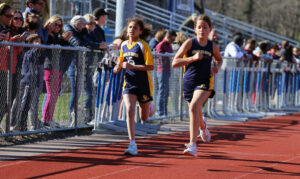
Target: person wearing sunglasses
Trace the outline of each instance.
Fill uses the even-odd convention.
[[[45,80],[47,94],[45,95],[43,105],[42,104],[43,116],[42,120],[44,127],[56,128],[61,126],[56,122],[53,118],[55,107],[58,97],[61,86],[62,78],[64,63],[64,55],[65,55],[64,51],[56,50],[49,50],[47,54],[48,54],[49,58],[46,58],[44,64],[44,82]],[[47,21],[45,25],[51,28],[49,31],[49,35],[48,39],[47,44],[52,45],[57,45],[68,46],[69,44],[68,42],[72,35],[72,32],[63,32],[63,21],[61,15],[54,15]]]
[[[64,31],[67,32],[71,31],[72,32],[72,36],[69,41],[69,42],[71,46],[75,46],[86,47],[94,49],[101,49],[102,45],[102,44],[91,40],[88,36],[86,26],[86,24],[89,24],[86,19],[82,16],[76,15],[71,19],[70,23],[65,25],[64,27]],[[83,73],[83,69],[81,69],[83,63],[81,59],[83,58],[78,58],[79,53],[75,54],[77,53],[72,52],[65,61],[66,61],[65,66],[68,71],[68,77],[70,78],[71,86],[71,90],[72,92],[69,104],[69,112],[70,126],[74,126],[75,116],[75,111],[74,113],[75,105],[75,88],[76,90],[75,81],[75,72],[77,71],[78,78],[80,78]],[[80,89],[77,91],[79,95],[80,93]],[[79,82],[79,86],[81,85]],[[81,60],[76,60],[79,59]]]
[[[8,74],[9,50],[8,46],[0,46],[0,92],[1,96],[0,105],[0,123],[4,116],[7,112],[7,80]],[[5,3],[1,3],[0,6],[0,41],[9,41],[18,42],[20,38],[18,35],[12,36],[11,37],[10,28],[9,30],[10,23],[13,17],[13,13],[12,9],[9,5]],[[16,73],[17,55],[21,52],[22,48],[18,47],[14,47],[13,50],[12,71],[13,79]],[[15,91],[16,85],[12,85],[12,91]],[[12,97],[16,96],[13,92]],[[1,129],[0,132],[1,134]]]
[[[22,75],[21,76],[21,71],[23,59],[22,47],[14,47],[13,53],[16,53],[16,61],[15,74],[13,74],[12,79],[12,84],[14,84],[12,90],[12,105],[11,122],[12,130],[14,130],[17,123],[17,113],[12,112],[21,106],[17,103],[21,100],[16,100],[17,93]],[[24,42],[25,40],[25,28],[23,27],[24,21],[21,11],[14,11],[13,14],[13,18],[11,19],[10,26],[10,35],[18,38],[18,42]]]
[[[23,34],[25,30],[24,26],[23,28],[24,23],[24,19],[22,15],[21,11],[14,11],[13,14],[13,16],[10,23],[10,32],[11,34],[9,35],[14,36],[19,35],[20,39],[19,38],[19,42],[23,42],[25,41],[25,37],[24,35],[26,34]]]
[[[90,122],[93,118],[92,106],[93,106],[92,102],[94,97],[93,94],[94,87],[93,86],[93,73],[95,70],[96,65],[95,64],[97,61],[93,53],[87,53],[86,63],[85,67],[85,77],[84,88],[86,96],[83,104],[84,114],[84,121],[86,124]],[[95,29],[95,25],[96,25],[95,21],[95,17],[91,14],[87,14],[83,16],[88,23],[87,25],[86,23],[87,36],[91,41],[95,41],[93,38],[93,32]]]
[[[8,28],[11,20],[13,16],[11,7],[7,4],[6,3],[2,3],[1,5],[0,3],[0,41],[5,40],[7,41],[9,38],[9,30]]]

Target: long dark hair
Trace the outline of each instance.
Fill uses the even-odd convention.
[[[11,30],[11,34],[12,36],[16,35],[21,34],[25,31],[25,28],[23,28],[24,23],[24,19],[21,11],[15,11],[14,10],[13,15],[18,14],[20,14],[22,19],[22,23],[21,27],[18,28],[18,29],[14,26],[13,25],[13,18],[11,21],[10,26]]]
[[[36,28],[31,30],[36,30],[37,31],[40,27],[41,26],[40,21],[40,16],[38,14],[32,13],[26,13],[25,18],[25,27],[28,31],[30,24],[29,18],[31,17],[32,18],[37,18],[38,20],[37,24],[38,23],[39,24],[35,27]]]
[[[134,17],[136,18],[128,19],[127,22],[126,30],[128,26],[131,22],[134,22],[139,26],[141,31],[142,31],[142,34],[140,36],[141,39],[146,40],[146,38],[152,34],[152,26],[148,24],[145,24],[144,19],[139,17]]]

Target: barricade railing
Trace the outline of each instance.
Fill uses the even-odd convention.
[[[171,64],[174,56],[174,54],[159,54],[153,53],[154,70],[150,72],[153,85],[153,105],[156,109],[156,113],[151,117],[149,117],[147,121],[175,118],[182,119],[183,116],[188,115],[187,107],[183,104],[182,87],[182,68],[171,68]],[[102,69],[103,71],[99,74],[99,78],[96,99],[96,108],[94,124],[94,132],[97,132],[104,128],[114,130],[118,132],[127,132],[125,114],[125,107],[122,103],[122,90],[125,70],[122,70],[117,74],[112,73],[112,69],[108,67]],[[148,133],[157,133],[158,130],[167,130],[169,129],[164,129],[157,125],[146,124],[139,119],[139,111],[137,105],[136,116],[136,135],[145,135]],[[165,75],[162,80],[162,72],[158,72],[157,63],[161,63],[162,60],[169,60],[170,71],[164,71]],[[115,54],[108,57],[112,60],[116,58]],[[163,109],[165,111],[159,111]]]
[[[122,88],[124,80],[124,70],[117,74],[112,73],[112,62],[118,58],[118,51],[103,52],[81,47],[69,47],[25,44],[21,43],[1,42],[0,47],[1,65],[0,63],[1,94],[0,92],[2,126],[5,130],[0,136],[18,135],[65,130],[76,130],[83,127],[94,127],[95,132],[105,128],[127,133],[124,111],[122,113]],[[208,116],[217,120],[232,120],[243,121],[253,118],[259,118],[270,115],[283,115],[299,110],[300,101],[299,94],[299,77],[300,71],[299,64],[290,64],[277,61],[263,60],[256,62],[237,59],[224,58],[224,63],[221,70],[215,76],[215,84],[216,96],[205,105],[204,112]],[[183,99],[183,68],[172,68],[168,71],[167,80],[162,78],[161,73],[156,66],[163,61],[168,61],[171,66],[174,54],[153,54],[155,69],[150,72],[153,83],[153,104],[156,108],[156,113],[148,119],[149,123],[140,121],[137,109],[136,115],[137,135],[145,135],[149,133],[157,133],[157,130],[167,130],[152,124],[151,121],[174,118],[182,120],[184,116],[188,116],[188,108]],[[39,61],[51,61],[52,71],[48,71],[40,67]],[[41,123],[41,119],[54,122],[50,124]],[[23,61],[30,61],[29,65]],[[96,79],[92,82],[92,75]],[[48,105],[48,111],[44,109]],[[99,68],[99,61],[102,65]],[[163,82],[166,86],[161,86]]]
[[[299,78],[299,64],[290,64],[276,60],[267,60],[253,61],[229,58],[224,58],[224,64],[221,70],[218,74],[215,74],[215,88],[217,91],[215,99],[209,99],[208,110],[208,115],[212,118],[222,120],[233,120],[244,121],[249,119],[260,118],[265,116],[284,115],[290,112],[294,112],[299,111],[299,84],[300,83]]]

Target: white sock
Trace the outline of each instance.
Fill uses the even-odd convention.
[[[190,147],[194,147],[192,148],[196,147],[196,143],[192,143],[191,142]]]
[[[131,140],[130,143],[130,145],[136,145],[136,144],[135,140]]]

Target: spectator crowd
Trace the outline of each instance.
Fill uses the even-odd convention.
[[[35,130],[43,128],[53,128],[60,127],[60,124],[53,120],[53,116],[56,104],[61,88],[63,74],[67,73],[71,84],[71,96],[69,104],[69,114],[70,126],[74,125],[75,88],[76,88],[75,73],[78,67],[82,62],[78,58],[79,53],[65,50],[60,51],[41,48],[14,46],[13,51],[12,74],[12,89],[11,128],[12,131],[18,131]],[[80,15],[76,15],[71,19],[69,23],[65,24],[63,18],[59,15],[54,15],[48,19],[43,19],[42,14],[44,10],[46,1],[42,0],[27,0],[26,3],[27,8],[23,13],[17,10],[13,10],[11,6],[5,3],[0,3],[0,41],[6,41],[24,43],[36,45],[52,45],[80,47],[87,47],[93,49],[105,50],[109,47],[106,42],[104,31],[102,27],[106,22],[106,17],[108,14],[104,9],[98,8],[93,11],[93,14]],[[1,85],[0,90],[1,95],[0,114],[0,122],[7,112],[7,83],[9,67],[9,47],[4,45],[0,47],[0,81]],[[84,77],[84,89],[86,96],[84,103],[84,115],[86,123],[92,120],[92,107],[93,83],[92,78],[93,72],[91,68],[94,60],[92,53],[88,53],[85,64],[86,67]],[[39,99],[44,90],[45,94],[41,112],[43,118],[39,120]],[[27,126],[27,118],[29,117],[30,126]]]
[[[66,73],[70,80],[71,88],[71,95],[69,103],[69,116],[70,126],[74,125],[75,113],[75,93],[77,85],[76,80],[76,71],[82,62],[77,60],[79,53],[75,53],[65,50],[59,53],[54,50],[34,48],[27,48],[19,46],[13,46],[12,69],[12,90],[11,97],[12,101],[11,116],[11,130],[16,131],[37,130],[43,128],[57,128],[61,125],[53,120],[53,116],[58,98],[61,89],[63,74]],[[27,9],[23,12],[13,9],[9,5],[4,3],[0,4],[0,41],[5,41],[25,43],[36,45],[42,44],[49,45],[71,46],[76,47],[80,46],[95,49],[105,50],[109,48],[115,49],[119,49],[122,43],[127,37],[126,31],[123,31],[120,37],[116,37],[115,41],[109,46],[105,38],[105,34],[102,26],[105,24],[108,13],[105,9],[96,8],[92,14],[80,15],[75,15],[68,24],[64,24],[64,19],[59,15],[54,15],[48,19],[43,19],[42,14],[44,10],[46,1],[42,0],[26,0]],[[300,64],[300,51],[299,47],[292,47],[288,41],[283,41],[281,45],[271,43],[267,41],[258,42],[253,38],[245,39],[241,33],[235,33],[232,37],[232,41],[225,47],[224,57],[228,57],[240,59],[244,58],[254,62],[262,60],[276,60],[280,62],[286,61],[290,63],[296,63]],[[168,115],[169,81],[171,73],[171,57],[161,57],[156,59],[157,92],[156,107],[158,117]],[[158,53],[175,53],[187,38],[184,33],[161,29],[155,35],[149,42],[151,50]],[[93,119],[93,98],[94,90],[92,77],[94,72],[93,65],[95,61],[92,53],[88,53],[85,63],[85,74],[79,74],[84,80],[84,85],[85,99],[83,105],[85,122],[88,123]],[[0,123],[7,112],[7,85],[10,50],[7,46],[0,46]],[[42,119],[39,119],[39,99],[44,90],[45,92],[42,108]],[[218,43],[218,37],[214,28],[209,36],[210,40]],[[31,125],[27,126],[27,117]]]

